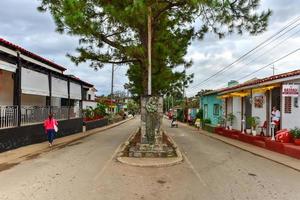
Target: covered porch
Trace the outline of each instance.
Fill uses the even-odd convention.
[[[232,128],[241,132],[255,135],[259,135],[267,137],[271,137],[271,125],[272,121],[271,118],[272,108],[275,107],[280,111],[281,111],[282,100],[281,95],[281,84],[271,84],[262,86],[255,85],[251,87],[238,89],[231,91],[227,91],[220,94],[219,98],[224,99],[225,116],[224,116],[227,122],[225,126],[229,126],[228,117],[233,116],[232,124]],[[277,128],[279,131],[281,128],[281,122]],[[253,123],[254,118],[256,120],[256,124],[254,126]]]

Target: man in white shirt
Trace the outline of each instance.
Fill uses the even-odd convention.
[[[277,122],[275,121],[280,121],[280,111],[275,107],[273,107],[272,112],[272,121]]]
[[[273,123],[274,121],[276,128],[275,126],[275,131],[277,131],[279,127],[280,121],[280,111],[274,106],[272,110],[271,117],[272,115],[271,119]]]

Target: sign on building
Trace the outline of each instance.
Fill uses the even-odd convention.
[[[282,92],[282,96],[294,97],[298,97],[299,95],[299,86],[297,85],[283,85]]]

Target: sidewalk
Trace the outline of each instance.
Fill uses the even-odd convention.
[[[216,139],[228,144],[236,147],[253,154],[270,160],[280,164],[284,165],[300,172],[300,160],[291,157],[275,152],[255,146],[251,144],[246,143],[236,140],[218,135],[218,134],[211,133],[204,130],[199,130],[200,133],[208,137]],[[181,126],[183,126],[187,127],[191,129],[196,130],[196,128],[190,126],[184,123],[179,122]]]
[[[1,153],[0,154],[0,171],[1,171],[10,167],[6,167],[8,166],[12,166],[16,165],[25,160],[28,160],[38,156],[39,155],[46,152],[53,151],[51,150],[62,148],[71,143],[84,138],[103,131],[120,125],[132,119],[134,119],[134,117],[121,121],[107,126],[106,126],[99,128],[93,129],[88,131],[75,134],[60,138],[59,138],[54,141],[54,144],[50,149],[47,142],[40,143],[26,146],[22,147],[12,150]]]

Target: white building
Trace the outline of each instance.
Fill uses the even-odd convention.
[[[0,129],[27,125],[36,123],[40,123],[47,117],[50,112],[54,113],[55,117],[60,120],[81,117],[82,99],[83,87],[85,87],[86,83],[72,76],[68,76],[63,74],[66,69],[63,67],[24,49],[5,40],[0,38]]]
[[[96,108],[97,104],[96,98],[96,94],[97,90],[95,89],[93,85],[89,85],[87,84],[82,88],[84,89],[83,96],[83,109],[87,109],[91,107],[92,108]]]
[[[294,128],[300,124],[299,88],[300,84],[300,70],[296,70],[291,72],[285,73],[251,81],[221,90],[219,93],[220,97],[224,99],[225,116],[226,114],[233,113],[236,117],[234,121],[233,128],[237,130],[242,130],[242,120],[248,117],[259,117],[260,121],[259,127],[266,126],[265,132],[270,136],[271,118],[272,107],[276,107],[280,112],[280,120],[279,129],[290,129]],[[246,128],[250,128],[248,124]]]

